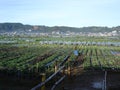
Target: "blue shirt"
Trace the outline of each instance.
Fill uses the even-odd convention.
[[[78,50],[74,50],[74,55],[77,56],[79,55]]]

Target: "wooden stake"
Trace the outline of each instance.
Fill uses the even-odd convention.
[[[42,75],[42,81],[43,83],[46,79],[46,74],[44,73],[40,74]],[[45,86],[44,84],[41,88],[41,90],[45,90]]]
[[[68,77],[69,76],[71,75],[71,71],[70,60],[68,60],[68,71],[67,69],[68,73]]]
[[[58,69],[57,62],[55,62],[55,71],[56,73]]]

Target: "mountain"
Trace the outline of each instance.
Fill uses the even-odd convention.
[[[100,33],[108,32],[117,31],[115,32],[120,32],[120,26],[110,28],[108,27],[96,27],[98,26],[84,27],[79,28],[73,27],[61,26],[57,26],[51,27],[39,25],[25,25],[21,23],[0,23],[0,33],[9,32],[20,32],[24,33],[24,32],[39,33],[46,33],[59,32],[63,32],[64,33],[69,32],[73,32],[77,33],[80,32],[84,33],[82,32],[87,33],[97,33],[102,32]]]
[[[29,29],[33,27],[29,25],[24,25],[20,23],[0,23],[0,32],[7,32],[20,31],[28,30]]]

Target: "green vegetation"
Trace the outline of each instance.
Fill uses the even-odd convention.
[[[84,62],[83,65],[85,69],[120,69],[120,60],[119,62],[120,56],[120,50],[119,46],[116,46],[112,44],[113,43],[117,43],[119,42],[118,38],[117,40],[110,39],[109,37],[66,37],[32,37],[4,36],[0,36],[0,40],[5,42],[1,42],[0,45],[0,71],[2,72],[6,72],[14,74],[18,73],[18,71],[21,71],[21,73],[38,73],[45,72],[45,71],[48,66],[52,69],[52,73],[54,71],[54,67],[56,60],[58,64],[59,63],[63,61],[66,56],[70,55],[69,59],[73,62],[76,58],[74,54],[73,53],[74,47],[76,47],[76,44],[62,43],[64,44],[58,43],[42,43],[41,45],[40,41],[52,41],[71,42],[80,42],[80,44],[77,44],[77,47],[81,55],[83,55]],[[106,43],[110,42],[112,43],[111,44],[107,44]],[[12,43],[11,44],[12,41],[17,41]],[[119,54],[113,54],[117,52]],[[104,43],[103,42],[106,44],[100,44],[100,43]]]
[[[42,73],[46,73],[47,78],[55,72],[55,66],[57,66],[57,68],[61,67],[63,64],[65,67],[65,71],[67,71],[69,66],[71,66],[71,68],[76,67],[79,63],[84,70],[102,70],[102,71],[106,70],[110,70],[115,71],[120,70],[120,41],[119,37],[88,37],[80,36],[72,37],[68,37],[40,36],[27,36],[23,35],[19,36],[20,35],[15,36],[1,35],[0,38],[0,75],[16,78],[19,80],[26,79],[30,80],[37,81],[33,86],[30,86],[31,88],[40,82],[40,74]],[[79,56],[77,57],[75,56],[73,52],[76,47],[79,52]],[[60,74],[58,74],[56,78],[60,78]],[[49,83],[53,82],[54,84],[54,80]],[[68,58],[67,60],[65,59]]]

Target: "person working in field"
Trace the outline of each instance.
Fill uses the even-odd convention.
[[[75,52],[73,52],[75,56],[75,60],[74,64],[77,65],[78,64],[77,60],[79,55],[79,51],[78,51],[76,46],[74,51]]]
[[[75,47],[74,54],[76,56],[80,55],[79,54],[79,50],[78,52],[77,47]]]

